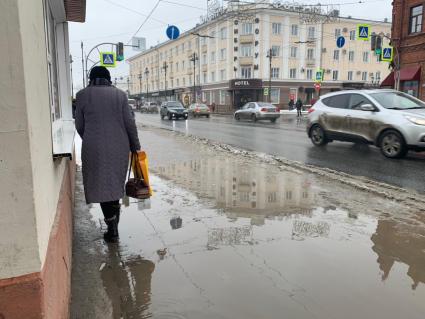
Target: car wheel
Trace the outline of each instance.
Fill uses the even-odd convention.
[[[167,116],[169,121],[171,121],[172,120],[172,116],[169,112]]]
[[[276,123],[276,120],[278,119],[274,118],[270,120],[272,123]]]
[[[238,122],[240,119],[240,118],[239,114],[235,114],[235,118]]]
[[[255,114],[253,114],[252,113],[251,118],[253,122],[257,122],[257,118]]]
[[[317,146],[323,146],[327,144],[328,142],[328,138],[327,140],[325,132],[322,127],[318,125],[314,125],[311,129],[310,134],[310,138],[313,144]]]
[[[188,119],[188,115],[185,115],[184,118],[186,121]]]
[[[379,145],[381,152],[385,157],[392,158],[401,158],[407,155],[408,149],[403,137],[400,133],[394,130],[389,130],[384,132],[381,136]]]

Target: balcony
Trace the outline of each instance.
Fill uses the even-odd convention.
[[[253,65],[254,63],[254,58],[252,57],[239,57],[240,66],[241,65]]]
[[[253,43],[254,41],[254,35],[252,34],[248,34],[250,35],[241,35],[239,38],[239,43],[243,44],[244,43]]]

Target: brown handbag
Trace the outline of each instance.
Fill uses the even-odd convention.
[[[129,197],[137,199],[146,199],[150,198],[150,189],[143,177],[144,176],[138,177],[135,173],[133,178],[130,178],[133,162],[135,156],[137,160],[137,153],[132,153],[131,157],[131,161],[128,174],[128,179],[125,186],[126,195]],[[136,163],[138,162],[136,159]]]

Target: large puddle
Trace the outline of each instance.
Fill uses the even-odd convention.
[[[156,168],[152,180],[156,196],[144,203],[126,199],[120,226],[120,244],[105,246],[105,263],[100,269],[105,289],[112,303],[115,318],[230,318],[234,319],[301,318],[345,319],[350,318],[396,318],[423,319],[425,315],[425,218],[421,212],[404,212],[401,205],[363,194],[357,196],[350,188],[328,189],[312,176],[232,159],[213,158],[201,160],[184,161]],[[102,218],[97,204],[91,210],[96,219]]]

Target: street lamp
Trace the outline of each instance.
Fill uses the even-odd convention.
[[[139,83],[139,87],[140,97],[142,93],[142,85],[141,81],[142,79],[142,75],[140,71],[138,75]]]
[[[196,103],[196,61],[200,60],[194,51],[190,60],[191,61],[193,62],[193,103]]]
[[[149,86],[148,75],[149,77],[149,69],[146,67],[144,74],[145,74],[146,84],[146,100],[148,100]]]
[[[269,60],[269,77],[268,94],[268,102],[271,103],[271,86],[272,68],[273,50],[271,49],[269,49],[267,56],[267,57]]]
[[[164,70],[165,76],[165,84],[164,82],[165,86],[164,86],[165,88],[165,100],[168,100],[167,93],[167,73],[168,65],[166,61],[164,61],[162,69]]]

